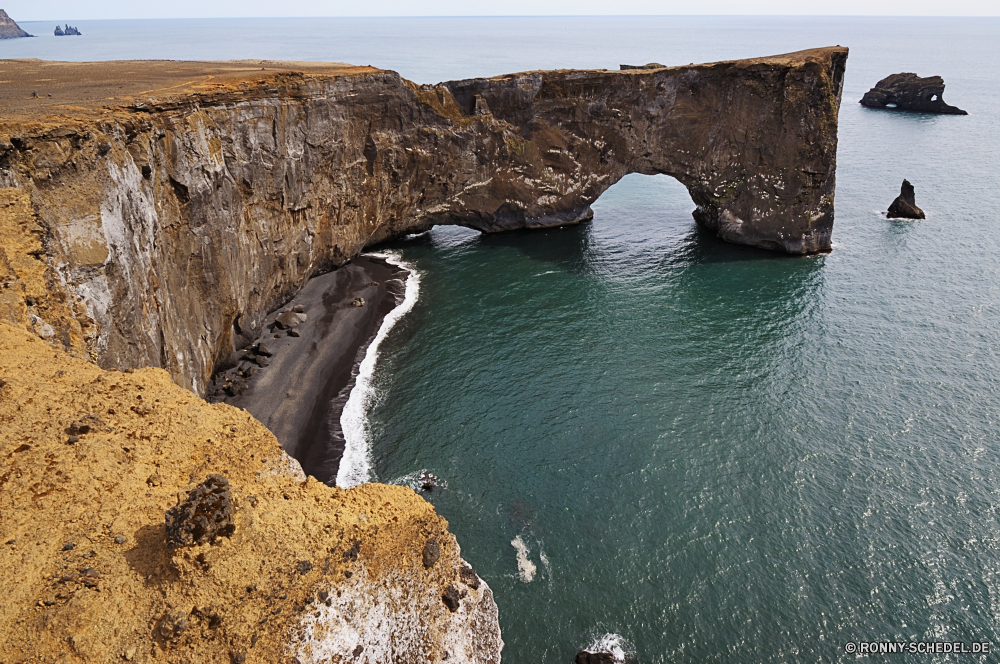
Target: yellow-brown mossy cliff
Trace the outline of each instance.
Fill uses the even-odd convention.
[[[434,508],[408,488],[370,484],[344,491],[301,476],[296,463],[285,456],[272,434],[244,411],[220,404],[210,405],[175,384],[163,370],[105,371],[14,324],[0,321],[0,568],[5,571],[0,606],[0,662],[30,662],[214,662],[353,661],[364,662],[499,661],[500,639],[492,593],[464,569],[457,543]],[[229,478],[235,507],[236,533],[215,543],[168,551],[163,513],[212,472]],[[431,537],[440,544],[440,558],[427,569],[424,552]],[[441,598],[452,589],[461,601],[453,613]],[[79,422],[91,427],[79,434]]]

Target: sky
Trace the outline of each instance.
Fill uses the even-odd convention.
[[[310,0],[173,0],[167,2],[137,2],[133,0],[105,0],[100,2],[73,0],[1,0],[0,4],[15,21],[154,18],[298,17],[371,16],[485,16],[576,15],[847,15],[912,16],[1000,16],[1000,0],[838,0],[834,3],[796,0],[616,0],[508,0],[488,3],[465,0],[336,0],[332,1]]]

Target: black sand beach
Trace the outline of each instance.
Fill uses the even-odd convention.
[[[271,430],[288,453],[300,462],[306,474],[330,484],[335,482],[344,447],[344,436],[340,426],[340,415],[354,385],[359,365],[369,344],[374,340],[385,316],[403,301],[407,271],[376,257],[362,256],[334,271],[311,279],[289,303],[268,315],[265,321],[265,332],[250,349],[262,343],[270,355],[262,357],[248,349],[247,357],[234,368],[214,376],[215,387],[219,392],[215,399],[247,410]],[[299,307],[303,309],[307,319],[293,328],[296,338],[274,324],[281,312],[292,312]],[[365,306],[354,306],[354,298],[364,298]]]

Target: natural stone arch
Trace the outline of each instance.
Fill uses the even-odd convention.
[[[457,122],[476,120],[506,126],[501,141],[488,142],[476,152],[488,176],[414,218],[435,223],[458,223],[486,232],[574,223],[590,216],[589,206],[608,188],[628,173],[667,174],[684,183],[696,205],[695,219],[729,241],[799,254],[829,251],[833,221],[838,112],[848,49],[835,47],[766,58],[681,67],[619,71],[571,71],[537,72],[451,82],[419,89],[423,99],[437,93],[442,112],[454,114]]]
[[[35,121],[38,110],[0,124],[0,183],[28,192],[46,236],[46,260],[79,301],[74,315],[86,329],[86,349],[105,367],[161,366],[180,384],[202,394],[214,369],[227,365],[259,334],[266,313],[291,298],[311,276],[344,264],[368,246],[442,223],[464,225],[488,232],[574,223],[589,216],[591,203],[627,173],[668,174],[683,183],[697,206],[694,218],[726,240],[799,254],[830,250],[833,221],[838,111],[848,49],[835,47],[749,60],[655,69],[532,72],[419,87],[391,71],[318,63],[270,63],[264,72],[254,63],[102,63],[98,65],[9,61],[2,65],[11,80],[30,81],[43,65],[54,95],[45,124]],[[76,82],[84,75],[111,78],[87,91],[96,99],[67,111],[63,103],[80,95]],[[123,79],[135,89],[127,95],[118,91]],[[59,332],[72,321],[50,320]]]

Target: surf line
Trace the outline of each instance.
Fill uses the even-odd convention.
[[[386,315],[375,338],[366,350],[364,358],[359,366],[356,381],[341,414],[340,422],[345,441],[345,446],[337,474],[336,485],[342,488],[348,488],[372,481],[373,477],[370,432],[367,415],[374,402],[375,394],[372,381],[381,343],[400,319],[414,307],[419,295],[420,273],[413,265],[405,262],[397,252],[363,254],[369,257],[380,258],[392,265],[408,270],[403,301]]]

